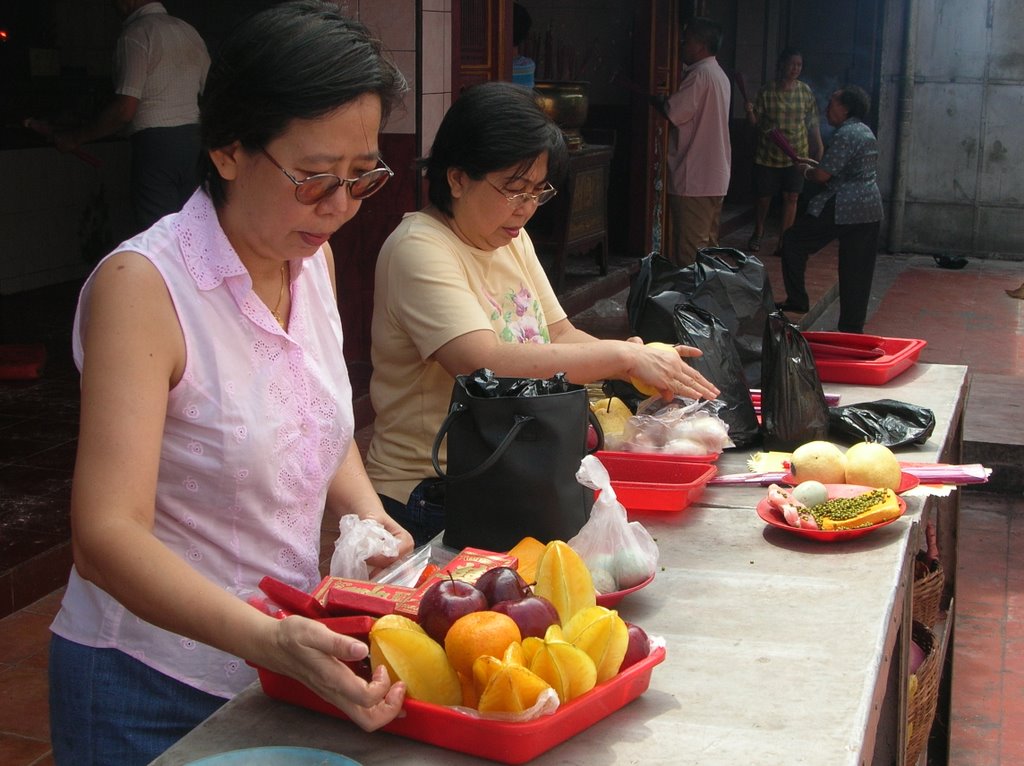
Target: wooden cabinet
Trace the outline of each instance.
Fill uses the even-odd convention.
[[[588,145],[570,155],[568,174],[557,195],[547,204],[539,208],[526,227],[542,259],[550,263],[549,276],[556,292],[563,288],[567,258],[571,254],[588,254],[596,250],[595,256],[601,275],[608,274],[607,198],[612,152],[612,146]]]

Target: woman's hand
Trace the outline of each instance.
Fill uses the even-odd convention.
[[[265,655],[251,658],[261,666],[298,680],[318,695],[340,709],[365,731],[372,731],[385,725],[400,714],[406,691],[405,683],[392,683],[383,665],[374,669],[371,681],[367,682],[343,663],[368,658],[368,646],[354,638],[336,633],[318,622],[296,615],[268,623],[267,634],[262,642]]]
[[[381,555],[373,556],[365,561],[372,577],[397,559],[411,552],[414,547],[414,541],[410,533],[406,530],[387,514],[383,513],[374,517],[398,542],[398,555],[394,557]]]
[[[658,390],[663,399],[667,401],[678,395],[696,399],[715,399],[720,391],[699,373],[684,362],[683,358],[702,356],[700,349],[679,344],[673,348],[674,354],[665,349],[644,345],[637,345],[634,352],[634,361],[627,372],[628,376]],[[639,339],[630,338],[634,343]]]

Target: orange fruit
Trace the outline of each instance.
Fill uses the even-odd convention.
[[[463,615],[452,624],[444,640],[445,651],[450,662],[457,672],[469,678],[473,676],[472,670],[474,661],[482,655],[489,655],[496,658],[503,657],[510,643],[521,641],[521,634],[517,624],[507,615],[497,612],[485,610]]]

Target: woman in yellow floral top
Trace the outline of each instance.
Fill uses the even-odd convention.
[[[781,246],[782,236],[795,220],[798,199],[803,187],[803,179],[794,166],[792,160],[769,137],[770,131],[775,128],[779,129],[793,148],[797,156],[821,159],[822,145],[819,129],[819,115],[814,95],[808,86],[799,80],[803,64],[802,54],[794,48],[785,48],[778,57],[776,79],[766,84],[759,93],[755,103],[746,103],[746,110],[749,122],[759,128],[753,176],[756,204],[755,229],[748,243],[748,250],[755,253],[759,251],[772,198],[777,194],[782,193],[782,217],[776,250]]]
[[[508,83],[488,82],[469,88],[455,101],[441,123],[428,158],[424,162],[431,204],[405,216],[383,246],[376,266],[372,340],[371,400],[376,414],[374,432],[367,459],[367,472],[386,507],[420,545],[444,529],[444,514],[431,456],[432,443],[449,405],[454,376],[485,368],[505,377],[547,378],[561,371],[578,384],[612,378],[638,378],[668,397],[678,394],[694,398],[715,398],[718,390],[682,360],[701,352],[681,345],[673,354],[647,347],[639,340],[600,340],[574,327],[558,302],[524,227],[539,207],[557,193],[548,179],[559,180],[568,162],[562,133],[537,105],[529,91]]]

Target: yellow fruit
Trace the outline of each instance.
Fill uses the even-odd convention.
[[[527,668],[520,665],[502,663],[501,667],[491,676],[479,698],[478,709],[482,712],[521,712],[533,706],[541,693],[549,687],[547,683]]]
[[[452,666],[458,672],[472,677],[474,661],[483,654],[501,658],[513,642],[520,643],[522,638],[518,626],[512,618],[502,613],[486,610],[463,615],[452,624],[444,640],[444,650]]]
[[[534,583],[536,578],[536,570],[538,561],[544,550],[545,544],[533,537],[528,536],[519,541],[508,553],[518,559],[517,571],[529,585]]]
[[[463,698],[462,688],[457,673],[447,658],[444,648],[420,629],[416,630],[399,627],[378,627],[379,619],[369,634],[371,666],[376,667],[382,664],[386,667],[392,681],[401,680],[406,683],[409,697],[441,705],[456,705],[461,703]]]
[[[617,397],[609,397],[594,402],[590,405],[601,426],[605,436],[622,434],[627,422],[633,414],[627,405]]]
[[[544,640],[533,655],[529,666],[531,670],[551,686],[557,693],[562,703],[568,702],[593,688],[597,682],[597,671],[594,661],[585,651],[563,640]]]
[[[833,443],[825,441],[811,441],[799,446],[792,454],[790,461],[790,471],[796,482],[815,480],[825,484],[846,483],[846,460],[842,450]]]
[[[577,611],[596,604],[596,594],[590,571],[580,556],[565,542],[556,540],[548,543],[538,563],[534,593],[551,601],[559,615],[559,621],[564,625]]]
[[[863,442],[852,445],[848,448],[845,455],[845,474],[847,483],[897,490],[901,481],[901,468],[895,455],[887,446],[878,443]]]
[[[635,378],[631,377],[630,382],[639,392],[647,396],[653,396],[659,394],[658,390],[649,386]],[[673,345],[656,341],[645,344],[651,348],[669,352],[678,356],[678,353]]]
[[[424,629],[415,621],[397,613],[392,613],[378,618],[374,623],[372,630],[380,630],[386,628],[396,628],[416,631],[425,634]]]
[[[593,661],[597,671],[597,682],[600,683],[616,675],[625,656],[629,641],[628,628],[616,611],[597,605],[578,612],[568,623],[561,626],[565,639],[588,654]]]

